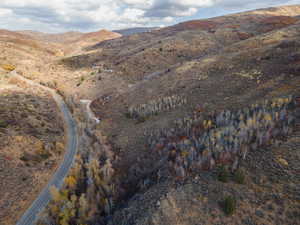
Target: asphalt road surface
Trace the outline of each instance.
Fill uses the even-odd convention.
[[[67,176],[68,172],[72,165],[77,151],[77,132],[76,123],[62,97],[55,92],[54,90],[43,86],[25,78],[19,75],[13,71],[11,75],[29,84],[43,89],[49,91],[52,95],[58,106],[61,111],[65,124],[66,131],[65,132],[67,135],[67,143],[65,151],[65,155],[62,163],[55,173],[54,175],[47,185],[42,191],[37,198],[18,221],[16,225],[30,225],[35,224],[39,213],[46,207],[48,203],[51,199],[51,195],[48,189],[52,186],[59,188],[62,186],[64,178]]]

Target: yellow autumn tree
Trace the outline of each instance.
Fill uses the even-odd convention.
[[[74,176],[71,175],[69,176],[65,179],[65,185],[69,188],[73,190],[76,188],[77,181],[76,180]]]
[[[49,189],[51,195],[54,202],[59,202],[61,199],[61,195],[59,191],[55,186],[51,186]]]

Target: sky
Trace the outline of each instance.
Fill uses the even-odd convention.
[[[172,25],[184,21],[196,19],[208,18],[238,12],[260,8],[282,5],[300,4],[300,0],[250,0],[246,1],[240,0],[0,0],[0,29],[17,30],[32,30],[52,33],[56,33],[70,31],[77,31],[88,32],[103,29],[111,30],[138,27],[162,27]]]

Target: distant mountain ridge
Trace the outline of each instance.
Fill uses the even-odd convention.
[[[139,33],[150,32],[154,30],[160,29],[157,27],[135,27],[137,28],[132,28],[117,30],[112,31],[120,34],[124,36],[126,36]]]
[[[19,31],[15,32],[30,37],[35,40],[51,42],[58,43],[71,43],[84,40],[87,41],[91,41],[93,40],[98,42],[109,39],[122,36],[119,34],[104,29],[99,31],[84,33],[82,32],[72,31],[61,33],[54,34],[35,31],[26,30],[24,31]]]
[[[81,32],[73,31],[61,33],[54,34],[28,30],[12,32],[4,30],[0,33],[6,33],[12,35],[17,35],[21,37],[45,43],[48,43],[60,45],[66,54],[77,52],[84,48],[89,46],[94,45],[103,41],[109,40],[121,37],[122,35],[118,33],[109,31],[104,29],[98,31],[85,33]]]
[[[33,39],[41,41],[53,42],[58,43],[71,41],[77,39],[81,36],[84,35],[80,32],[75,32],[73,31],[62,33],[53,34],[36,31],[26,30],[22,31],[17,31],[17,33],[23,34],[29,36]]]

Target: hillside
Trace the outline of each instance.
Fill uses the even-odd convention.
[[[70,42],[68,43],[71,45],[75,45],[80,47],[80,49],[84,49],[86,47],[102,42],[108,40],[116,39],[122,36],[121,34],[114,32],[113,32],[106,30],[99,30],[101,31],[86,33],[82,35],[77,39]]]
[[[20,34],[26,36],[29,38],[45,42],[49,42],[60,43],[68,44],[80,41],[89,41],[92,43],[97,43],[101,42],[105,40],[113,39],[122,36],[116,32],[111,32],[107,30],[98,30],[100,31],[86,33],[78,32],[73,31],[69,32],[54,34],[32,31],[18,31],[15,33]]]
[[[65,61],[66,65],[72,66],[75,68],[90,67],[94,64],[105,64],[112,69],[123,76],[133,81],[140,80],[154,72],[161,72],[170,69],[180,63],[194,59],[200,58],[213,53],[225,47],[254,36],[291,25],[297,22],[298,18],[293,17],[299,10],[297,5],[292,11],[288,6],[278,11],[271,9],[265,13],[261,10],[257,12],[249,12],[206,20],[192,21],[169,27],[148,33],[137,34],[117,39],[113,41],[103,42],[87,50],[99,50],[91,54],[76,57]]]
[[[54,43],[58,44],[60,48],[64,50],[65,54],[74,54],[74,53],[79,51],[79,52],[84,48],[106,40],[109,40],[121,37],[121,34],[115,32],[111,32],[106,30],[101,30],[99,31],[86,33],[76,32],[69,32],[54,34],[49,34],[40,32],[30,31],[19,31],[16,33],[23,35],[25,35],[34,40],[45,42]]]
[[[54,101],[48,93],[38,89],[32,90],[32,88],[9,78],[10,77],[2,71],[0,73],[0,181],[0,186],[1,190],[0,197],[0,225],[15,224],[17,220],[31,204],[36,197],[47,183],[61,161],[64,153],[64,130],[58,110]]]
[[[73,32],[68,32],[60,34],[49,34],[31,31],[24,31],[16,32],[5,30],[0,30],[0,48],[2,49],[2,53],[0,57],[0,67],[11,67],[16,68],[17,72],[31,79],[37,79],[37,78],[45,83],[49,82],[50,85],[55,86],[58,84],[62,84],[65,82],[60,82],[62,78],[70,79],[66,76],[64,76],[64,70],[57,65],[56,60],[65,56],[72,55],[81,54],[83,49],[88,46],[93,45],[102,41],[108,40],[120,37],[120,34],[104,30],[96,32],[85,33]]]
[[[15,224],[25,211],[28,208],[48,182],[62,161],[64,154],[64,129],[61,116],[53,99],[46,91],[31,87],[10,77],[10,71],[14,70],[25,77],[32,79],[39,78],[42,84],[55,89],[61,85],[60,80],[55,81],[53,74],[61,76],[64,71],[54,65],[56,60],[66,54],[77,51],[81,51],[82,47],[115,37],[120,35],[111,32],[105,31],[83,34],[79,38],[78,33],[68,33],[56,36],[51,34],[44,34],[37,32],[16,32],[5,30],[0,30],[0,48],[2,49],[0,59],[0,162],[0,177],[2,182],[0,182],[1,191],[0,200],[0,224],[3,225]],[[62,43],[56,40],[65,38],[66,43]]]
[[[71,42],[78,39],[79,38],[84,34],[80,32],[68,32],[56,34],[50,34],[41,32],[25,30],[26,31],[17,31],[17,33],[19,33],[27,35],[34,39],[46,42],[50,42],[63,43]]]
[[[16,68],[19,73],[29,76],[34,77],[43,77],[43,68],[51,62],[57,57],[64,55],[63,51],[58,44],[50,43],[44,43],[44,42],[32,39],[31,37],[27,35],[9,31],[5,30],[0,30],[0,48],[2,49],[0,59],[0,66],[2,67],[6,65],[9,65]]]
[[[300,6],[291,6],[253,11],[204,20],[190,21],[148,33],[135,34],[100,43],[87,49],[86,54],[64,59],[60,63],[71,71],[88,70],[91,75],[86,76],[72,89],[72,93],[77,93],[78,99],[83,98],[95,99],[92,104],[92,108],[101,122],[97,129],[108,136],[118,160],[114,162],[120,193],[117,190],[116,201],[124,200],[113,217],[111,225],[123,220],[122,224],[247,224],[247,222],[273,224],[277,221],[276,210],[284,205],[284,216],[280,218],[281,224],[292,224],[299,218],[296,212],[299,207],[295,190],[290,192],[284,201],[284,185],[299,186],[299,177],[293,175],[287,183],[276,175],[273,181],[264,180],[257,184],[255,179],[257,172],[249,160],[256,155],[249,154],[248,162],[240,165],[247,175],[247,183],[241,186],[216,181],[216,171],[190,176],[180,184],[169,176],[164,175],[164,171],[159,165],[159,160],[146,144],[149,136],[162,134],[162,141],[174,128],[174,121],[184,119],[193,121],[195,114],[205,115],[223,110],[237,110],[258,102],[292,94],[299,95],[300,74],[299,59]],[[283,157],[289,166],[285,171],[291,175],[298,169],[294,160],[300,157],[298,151],[294,152],[284,147],[275,150],[274,146],[268,145],[272,152],[262,152],[261,161],[270,156],[274,162],[269,169],[258,168],[262,176],[278,172],[272,167],[280,167],[276,160]],[[239,199],[240,208],[234,216],[228,218],[223,214],[218,202],[229,193]],[[172,100],[162,99],[175,96],[188,104],[170,105],[171,109],[147,114],[139,117],[134,110],[151,111],[164,106],[162,102]],[[268,201],[267,193],[274,192],[279,200],[270,199],[270,210],[259,203],[253,204],[257,201]],[[202,193],[204,189],[215,193],[207,195]],[[293,140],[293,146],[298,146],[300,140]],[[202,213],[200,209],[210,209]],[[203,188],[198,187],[204,181]],[[185,209],[191,209],[191,215]],[[252,211],[256,206],[258,211]]]

